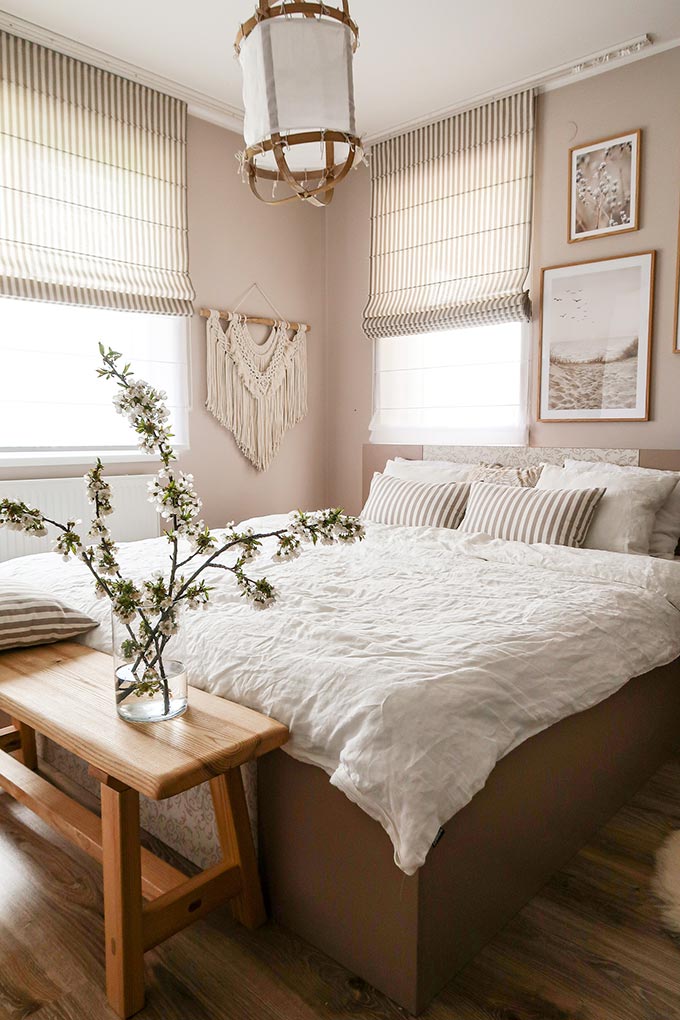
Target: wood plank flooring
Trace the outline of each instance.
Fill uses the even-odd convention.
[[[649,886],[655,851],[667,833],[680,825],[680,758],[668,763],[437,998],[422,1017],[432,1020],[680,1020],[680,941],[663,930]],[[4,794],[0,794],[0,1020],[114,1020],[104,998],[104,963],[101,876],[98,866]],[[147,1003],[138,1020],[338,1020],[399,1020],[406,1013],[319,952],[271,923],[252,933],[235,924],[224,910],[219,910],[146,955]]]

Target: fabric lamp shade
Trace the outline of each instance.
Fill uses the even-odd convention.
[[[245,41],[240,52],[245,110],[244,138],[247,146],[256,148],[261,142],[275,134],[286,135],[303,131],[329,130],[351,135],[356,134],[352,74],[352,41],[350,29],[341,23],[314,19],[277,18],[261,22]],[[294,170],[315,170],[325,168],[325,154],[320,143],[308,143],[291,148],[287,163]],[[276,170],[276,162],[271,151],[254,156],[258,165]],[[344,152],[336,154],[345,160],[349,145],[345,143]]]
[[[322,204],[329,202],[334,187],[363,156],[360,140],[356,134],[353,76],[353,59],[357,30],[347,11],[312,3],[295,3],[296,13],[289,13],[285,5],[259,7],[257,14],[241,31],[236,44],[243,77],[243,95],[245,111],[243,168],[257,197],[262,197],[255,185],[255,181],[271,181],[275,190],[277,182],[285,182],[293,192],[285,201],[296,197]]]

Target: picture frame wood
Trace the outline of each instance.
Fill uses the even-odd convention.
[[[573,243],[637,231],[639,226],[642,138],[642,129],[637,129],[630,132],[574,146],[569,149],[568,170],[567,241]]]
[[[546,267],[541,270],[539,316],[538,399],[537,420],[541,422],[644,422],[649,420],[650,406],[654,289],[656,254],[654,250]]]

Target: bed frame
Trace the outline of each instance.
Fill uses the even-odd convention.
[[[680,738],[680,660],[629,681],[622,689],[593,708],[570,717],[525,741],[497,764],[483,790],[447,824],[422,869],[409,878],[394,865],[392,844],[381,826],[334,788],[320,769],[296,761],[278,750],[261,761],[258,772],[260,850],[266,893],[273,916],[413,1013],[421,1012],[437,992],[450,980],[677,748]],[[421,457],[422,447],[371,447],[364,450],[364,486],[389,456]],[[680,470],[679,451],[640,451],[639,465]]]

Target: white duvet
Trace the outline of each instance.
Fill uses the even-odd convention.
[[[273,715],[290,727],[292,736],[285,749],[294,757],[326,769],[333,784],[384,826],[394,845],[396,863],[409,875],[422,865],[438,830],[482,788],[496,762],[516,745],[560,719],[603,700],[631,678],[680,656],[680,563],[623,554],[511,543],[439,529],[368,526],[365,542],[349,547],[309,548],[293,563],[272,562],[267,549],[256,568],[276,583],[281,598],[273,608],[258,612],[242,601],[229,575],[214,570],[211,607],[187,616],[187,660],[192,684]],[[82,640],[106,652],[111,649],[108,605],[94,598],[90,578],[82,565],[48,553],[0,564],[0,584],[12,579],[51,590],[102,622]],[[124,572],[139,578],[166,564],[167,544],[161,538],[120,547]],[[284,517],[251,520],[257,530],[280,526]]]

